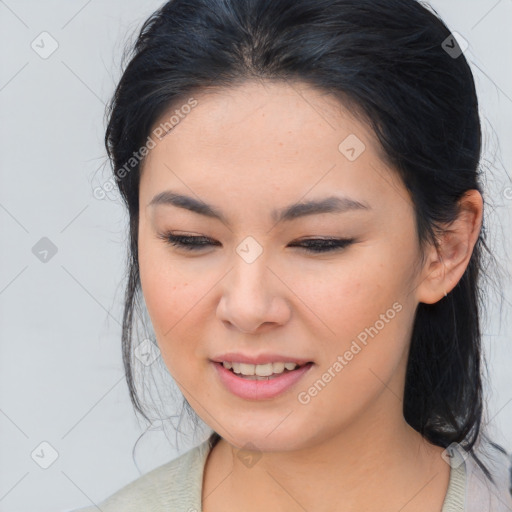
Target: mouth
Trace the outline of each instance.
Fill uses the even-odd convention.
[[[281,363],[270,363],[257,365],[244,363],[230,362],[225,361],[223,362],[215,362],[241,379],[247,380],[266,381],[275,379],[287,374],[295,372],[309,365],[314,364],[311,361],[301,364],[293,362]]]
[[[285,363],[270,363],[259,365],[253,365],[245,363],[236,363],[212,361],[220,382],[227,391],[234,395],[246,400],[262,400],[274,398],[293,388],[310,370],[314,365],[312,361],[299,364],[291,363],[287,367],[281,368]],[[266,373],[266,375],[258,375],[257,373]],[[275,372],[274,365],[277,365]],[[254,371],[250,367],[254,367]]]

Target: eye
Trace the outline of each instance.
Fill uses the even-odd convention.
[[[326,238],[324,239],[306,239],[301,242],[295,242],[289,246],[293,247],[300,247],[309,252],[317,253],[333,251],[342,249],[354,243],[355,239],[351,238],[347,239]]]
[[[344,239],[329,238],[319,239],[312,238],[293,243],[288,246],[293,247],[299,247],[307,252],[318,253],[340,250],[350,245],[356,241],[352,238]],[[213,245],[221,245],[220,243],[210,238],[201,236],[175,235],[171,233],[166,233],[158,236],[168,244],[182,248],[188,251],[199,251]]]
[[[157,236],[163,240],[168,244],[182,248],[188,251],[199,251],[211,245],[220,245],[220,243],[206,237],[200,236],[178,235],[174,235],[171,233],[165,233]]]

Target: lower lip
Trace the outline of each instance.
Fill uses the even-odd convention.
[[[213,362],[221,381],[231,393],[243,399],[258,400],[274,398],[289,389],[301,379],[309,370],[313,365],[313,363],[309,363],[298,369],[291,371],[286,371],[278,376],[267,380],[248,380],[241,377],[224,367],[222,363]]]

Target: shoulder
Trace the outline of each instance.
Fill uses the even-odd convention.
[[[508,512],[512,510],[512,456],[501,447],[493,443],[489,443],[474,452],[484,464],[493,477],[494,483],[490,481],[473,457],[468,456],[466,460],[466,476],[467,480],[466,491],[466,511],[471,512]]]
[[[175,459],[154,469],[138,478],[95,506],[78,509],[71,512],[97,512],[98,508],[103,512],[137,512],[141,510],[150,510],[154,512],[179,510],[183,512],[196,509],[200,511],[202,480],[204,465],[210,449],[208,441],[204,442],[182,454]]]

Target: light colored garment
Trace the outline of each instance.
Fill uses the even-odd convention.
[[[173,460],[152,470],[121,489],[98,505],[101,512],[201,512],[202,481],[205,462],[211,448],[207,440]],[[486,458],[484,460],[497,480],[497,487],[488,481],[480,468],[473,459],[459,448],[452,457],[449,486],[441,512],[512,512],[512,497],[509,490],[509,474],[508,465],[510,461],[507,457],[496,450],[496,457],[492,459]],[[99,512],[97,507],[86,507],[72,512]]]

